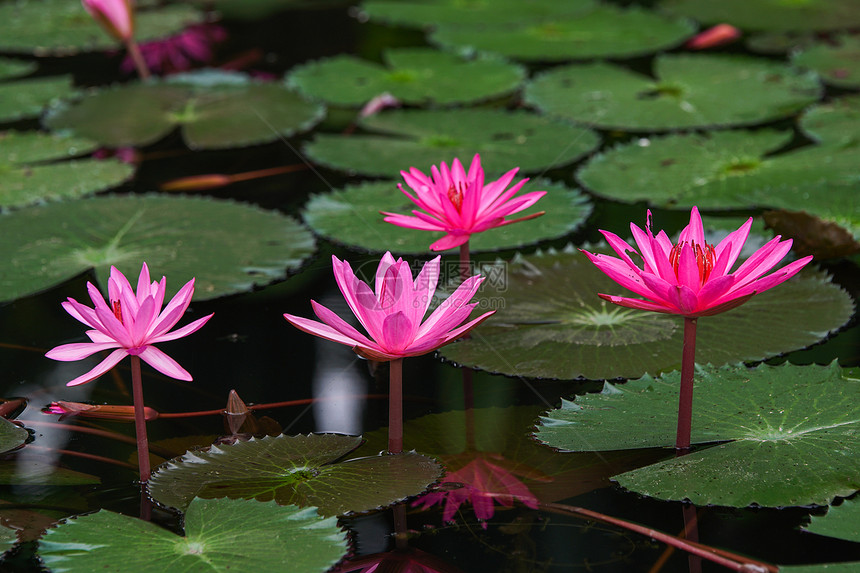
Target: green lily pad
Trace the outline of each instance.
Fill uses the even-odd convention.
[[[379,455],[339,461],[361,444],[362,438],[342,435],[312,435],[266,437],[228,446],[213,446],[204,451],[192,451],[160,468],[152,477],[149,488],[151,496],[160,503],[183,510],[194,497],[215,498],[223,497],[253,499],[260,501],[274,500],[281,505],[317,506],[320,514],[329,516],[371,510],[386,506],[420,493],[441,476],[441,468],[434,460],[412,452],[394,455]]]
[[[547,21],[574,16],[587,12],[595,6],[595,0],[571,0],[563,2],[551,0],[379,0],[364,2],[361,7],[361,17],[369,20],[423,28],[436,26],[442,24],[481,24],[492,25],[505,24],[515,21]]]
[[[804,113],[799,122],[799,126],[803,133],[818,143],[824,145],[834,145],[841,148],[847,148],[860,147],[860,137],[857,136],[857,132],[860,128],[860,96],[856,95],[836,99],[814,106]]]
[[[839,563],[830,563],[810,565],[780,565],[778,570],[782,573],[854,573],[860,569],[860,562],[841,562]]]
[[[138,146],[155,142],[177,127],[181,127],[184,139],[191,149],[213,149],[246,146],[268,142],[309,129],[323,118],[324,110],[320,105],[309,103],[283,85],[256,81],[244,74],[212,70],[204,70],[169,77],[165,80],[116,87],[97,92],[77,102],[57,107],[44,120],[50,130],[68,130],[78,136],[89,138],[111,147]]]
[[[49,530],[39,544],[38,552],[45,564],[55,572],[81,573],[95,571],[156,573],[166,571],[178,571],[199,573],[241,570],[268,571],[282,570],[323,573],[340,560],[348,549],[346,537],[334,518],[322,518],[312,509],[242,500],[215,500],[195,499],[190,503],[183,522],[185,535],[180,537],[153,523],[105,510],[92,514],[72,518]]]
[[[525,112],[506,112],[482,109],[433,111],[411,110],[394,110],[368,117],[360,122],[360,126],[379,135],[339,135],[319,134],[304,149],[312,160],[332,168],[367,175],[396,177],[401,170],[414,166],[427,172],[431,165],[437,165],[444,161],[449,164],[456,157],[469,162],[475,153],[480,153],[483,169],[489,173],[503,173],[516,166],[527,172],[558,167],[577,160],[600,144],[598,136],[589,130],[555,121]]]
[[[119,47],[119,42],[107,34],[84,9],[79,1],[73,0],[18,0],[0,4],[0,51],[19,53],[32,53],[39,56],[65,56],[84,51],[115,49]],[[153,9],[137,9],[135,16],[135,38],[138,42],[152,40],[173,35],[189,24],[199,23],[203,17],[201,13],[187,5],[175,4]]]
[[[468,60],[453,54],[427,48],[399,48],[383,52],[384,66],[345,54],[313,62],[295,68],[288,74],[287,83],[309,96],[338,106],[360,106],[386,91],[403,103],[417,105],[471,103],[506,95],[519,87],[526,75],[524,68],[495,57],[481,57]],[[465,76],[470,81],[462,81]]]
[[[515,59],[542,61],[562,61],[574,59],[605,58],[627,58],[649,54],[677,46],[694,33],[695,26],[687,19],[677,19],[639,8],[623,9],[609,5],[601,5],[584,14],[575,14],[535,22],[529,19],[510,20],[503,24],[492,26],[481,23],[466,25],[455,23],[438,26],[430,37],[431,41],[446,47],[496,53]]]
[[[397,181],[378,182],[368,182],[333,192],[312,197],[306,206],[303,215],[305,222],[318,234],[338,243],[367,250],[381,252],[390,250],[399,253],[426,253],[431,243],[443,234],[400,227],[384,222],[380,210],[408,214],[416,207],[397,187]],[[547,211],[544,215],[534,219],[492,229],[473,235],[470,240],[470,250],[474,252],[515,248],[566,235],[580,226],[591,213],[591,205],[583,194],[547,180],[539,179],[525,183],[521,193],[542,190],[549,192],[532,207],[514,216],[517,217],[540,211]]]
[[[0,216],[0,299],[9,300],[39,292],[94,268],[97,282],[106,287],[111,264],[133,277],[138,273],[142,262],[147,262],[154,275],[169,277],[168,288],[173,294],[192,277],[196,277],[195,300],[203,300],[249,290],[286,277],[288,270],[295,270],[314,250],[314,239],[309,231],[289,217],[232,201],[187,197],[153,195],[99,197],[27,208]]]
[[[0,122],[10,122],[25,118],[38,116],[48,105],[62,97],[68,97],[74,94],[71,75],[41,77],[10,82],[0,83]]]
[[[836,362],[828,366],[762,365],[750,370],[742,366],[701,366],[696,370],[692,432],[692,443],[725,442],[613,477],[620,485],[638,493],[665,500],[688,500],[697,505],[786,507],[829,503],[837,496],[848,496],[860,488],[860,380],[845,377]],[[617,386],[607,384],[603,392],[577,398],[576,403],[565,402],[560,409],[550,411],[537,431],[537,438],[550,446],[570,451],[590,451],[673,446],[675,437],[680,373],[674,372],[655,379],[649,376]]]
[[[0,418],[0,453],[6,452],[14,449],[24,444],[28,438],[29,434],[27,430],[9,421],[4,418]]]
[[[822,91],[815,73],[798,71],[783,64],[764,59],[736,56],[671,54],[658,56],[654,64],[655,79],[612,64],[600,63],[570,65],[552,69],[539,75],[525,87],[525,100],[540,110],[559,117],[602,128],[636,131],[660,131],[692,128],[749,125],[761,123],[789,116],[818,99]]]
[[[66,486],[89,485],[98,484],[102,481],[96,476],[37,461],[7,460],[0,463],[0,485],[33,485]],[[26,436],[26,430],[17,428],[24,431]]]
[[[793,64],[799,67],[811,69],[818,73],[825,82],[831,85],[844,88],[853,88],[860,87],[860,37],[856,36],[842,35],[834,38],[832,43],[822,43],[816,44],[793,54],[791,60]]]
[[[803,529],[816,534],[854,542],[860,543],[860,500],[855,498],[845,500],[838,506],[831,506],[824,516],[812,516],[810,524]]]
[[[745,42],[745,46],[752,52],[766,55],[783,56],[787,53],[807,46],[813,44],[816,40],[813,33],[808,31],[797,31],[795,32],[763,32],[754,34],[748,37]]]
[[[505,304],[498,312],[471,333],[471,338],[447,345],[438,351],[444,358],[455,363],[506,375],[564,379],[584,378],[595,379],[630,378],[679,368],[683,341],[683,317],[624,308],[602,301],[596,293],[619,294],[625,291],[580,253],[567,249],[517,258],[507,264],[501,292],[485,289],[476,296],[480,309],[501,299]],[[853,314],[854,306],[850,296],[821,272],[804,270],[792,280],[754,297],[743,305],[728,312],[698,321],[697,361],[720,364],[759,360],[814,344],[845,324]]]
[[[79,197],[117,186],[130,178],[134,173],[134,167],[114,159],[101,160],[75,157],[93,150],[96,145],[92,142],[62,135],[31,132],[10,132],[0,133],[0,170],[3,174],[0,184],[0,208],[20,207],[44,201]],[[73,158],[68,161],[46,162],[66,158]]]
[[[17,530],[6,526],[7,525],[0,524],[0,556],[1,556],[14,547],[18,541]]]
[[[860,25],[860,4],[852,0],[724,0],[716,1],[710,0],[665,0],[660,4],[660,8],[670,13],[687,16],[708,24],[728,23],[746,30],[779,31],[802,30],[825,30],[851,28]]]
[[[36,62],[11,59],[7,58],[0,58],[0,79],[12,78],[29,74],[36,70],[38,66]]]

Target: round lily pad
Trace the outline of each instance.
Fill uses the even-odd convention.
[[[525,100],[540,110],[553,115],[602,128],[636,131],[659,131],[707,127],[718,127],[757,124],[789,116],[821,97],[821,88],[815,73],[798,71],[783,64],[764,59],[738,56],[695,54],[671,54],[656,57],[654,65],[654,78],[608,63],[577,64],[555,68],[539,75],[525,87]]]
[[[329,516],[377,509],[421,493],[441,476],[442,470],[437,461],[412,452],[393,455],[386,454],[338,461],[363,443],[360,437],[337,435],[312,435],[266,437],[226,446],[213,446],[203,451],[192,451],[162,466],[152,477],[149,488],[151,496],[160,503],[183,510],[194,497],[215,498],[223,497],[253,499],[260,501],[274,500],[281,505],[317,506],[320,514]]]
[[[825,82],[831,85],[844,88],[855,88],[860,87],[860,36],[852,35],[841,35],[834,37],[833,43],[821,43],[815,44],[793,54],[791,60],[793,64],[799,67],[811,69],[818,73]]]
[[[181,127],[184,139],[191,149],[213,149],[246,146],[268,142],[309,129],[323,118],[324,110],[320,105],[308,102],[281,84],[256,81],[244,74],[210,70],[170,76],[167,80],[115,87],[94,93],[77,102],[60,106],[45,118],[45,125],[52,130],[68,130],[78,136],[89,138],[111,147],[146,145],[159,140],[175,128]]]
[[[24,444],[28,438],[29,434],[27,430],[9,421],[4,418],[0,417],[0,453],[6,452],[14,449]]]
[[[111,264],[126,273],[138,273],[145,260],[154,274],[168,276],[168,289],[175,292],[192,277],[196,277],[195,301],[242,292],[285,278],[288,270],[297,268],[314,250],[314,239],[309,231],[292,219],[278,213],[231,201],[202,198],[150,195],[98,197],[23,209],[0,216],[0,300],[14,299],[46,289],[91,269],[95,269],[96,281],[106,288]]]
[[[70,75],[41,77],[10,82],[0,83],[0,122],[10,122],[24,118],[38,116],[46,106],[62,98],[73,95],[72,79]]]
[[[860,381],[846,377],[836,362],[828,366],[762,365],[751,370],[741,366],[701,366],[696,370],[692,427],[692,443],[726,442],[613,477],[620,485],[641,494],[666,500],[688,500],[698,505],[786,507],[829,503],[837,496],[846,496],[856,492],[860,460]],[[573,451],[591,451],[672,446],[675,438],[680,373],[674,372],[655,379],[649,376],[617,386],[608,384],[602,393],[583,396],[549,412],[536,433],[539,440],[557,448]]]
[[[842,501],[841,505],[829,507],[827,513],[822,516],[812,515],[810,524],[804,528],[806,531],[820,535],[851,541],[860,544],[860,499],[855,498]]]
[[[427,48],[400,48],[383,52],[384,66],[345,54],[309,63],[293,69],[287,79],[288,85],[294,86],[306,95],[338,106],[360,106],[386,91],[403,103],[417,105],[471,103],[505,95],[517,89],[527,75],[523,68],[496,57],[482,57],[466,59],[453,54]]]
[[[71,518],[50,529],[39,543],[38,553],[51,571],[75,573],[98,571],[157,573],[167,571],[207,572],[248,571],[294,571],[323,573],[343,557],[348,547],[346,536],[334,518],[322,518],[312,509],[242,500],[214,500],[194,499],[184,517],[184,536],[179,536],[153,523],[105,510],[92,514]]]
[[[609,5],[601,5],[583,14],[576,14],[539,21],[514,19],[499,25],[450,23],[438,26],[430,37],[431,41],[446,47],[496,53],[515,59],[542,61],[559,61],[595,58],[627,58],[649,54],[677,46],[694,33],[695,26],[689,20],[673,18],[640,8],[623,9]]]
[[[44,201],[84,196],[116,186],[130,178],[134,173],[134,167],[114,159],[101,160],[75,157],[90,152],[96,146],[93,142],[71,137],[33,132],[26,133],[10,132],[0,133],[0,172],[4,173],[0,181],[0,208],[20,207]],[[51,161],[72,158],[68,161]]]
[[[804,113],[799,122],[800,129],[809,137],[821,145],[833,145],[843,148],[850,148],[857,147],[860,142],[860,138],[857,134],[860,130],[860,96],[856,95],[831,100],[826,103],[814,106]]]
[[[746,30],[779,31],[802,30],[826,30],[851,28],[860,25],[860,5],[854,0],[664,0],[660,5],[661,9],[670,13],[687,16],[708,24],[728,23]]]
[[[468,162],[478,152],[486,173],[503,173],[515,167],[528,172],[558,167],[577,160],[599,145],[599,137],[588,129],[577,127],[525,112],[509,112],[481,109],[468,110],[393,110],[367,117],[360,122],[360,126],[379,135],[341,135],[319,134],[304,149],[312,160],[332,168],[365,175],[397,177],[400,171],[415,166],[425,171],[443,161],[449,164],[456,156]]]
[[[361,7],[362,18],[378,21],[423,28],[436,26],[442,24],[483,24],[490,25],[505,24],[514,21],[549,21],[585,13],[594,7],[596,0],[569,0],[561,3],[556,0],[494,0],[490,2],[482,0],[371,0],[363,3]]]
[[[13,547],[14,547],[18,540],[18,533],[16,529],[0,524],[0,557]]]
[[[0,58],[0,79],[12,78],[29,74],[36,70],[37,66],[36,62],[30,61],[17,60],[6,58]]]
[[[504,266],[504,280],[498,280],[498,291],[485,289],[476,296],[480,308],[498,308],[497,313],[472,332],[471,338],[447,345],[439,350],[443,358],[458,364],[513,376],[565,379],[583,378],[592,379],[630,378],[679,368],[683,341],[683,318],[673,315],[635,310],[610,304],[599,298],[596,293],[621,294],[623,290],[579,252],[568,249],[563,252],[552,251],[518,258]],[[850,296],[820,271],[802,271],[794,279],[753,298],[736,309],[698,321],[697,362],[722,364],[759,360],[814,344],[845,324],[853,314],[854,306]]]
[[[408,214],[417,207],[398,189],[396,180],[379,182],[368,182],[333,192],[312,197],[306,206],[303,215],[305,222],[318,234],[338,243],[367,250],[381,252],[389,250],[399,253],[426,253],[431,243],[443,234],[404,228],[384,222],[380,211]],[[570,233],[580,226],[591,213],[591,205],[582,193],[543,179],[526,182],[521,193],[542,190],[548,191],[534,206],[516,215],[518,217],[541,211],[547,212],[538,218],[488,230],[470,237],[470,248],[472,252],[517,248]]]
[[[84,9],[78,0],[17,0],[0,4],[0,51],[19,53],[31,53],[41,56],[67,56],[83,51],[114,49],[119,47],[118,41],[108,35]],[[156,8],[137,9],[135,16],[135,39],[140,42],[174,35],[187,25],[200,22],[204,16],[192,7],[179,3]]]

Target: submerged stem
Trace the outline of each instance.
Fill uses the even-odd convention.
[[[401,453],[403,448],[402,393],[402,357],[389,362],[390,368],[389,401],[389,427],[388,431],[389,435],[388,449],[389,453],[394,454]]]
[[[141,374],[140,361],[139,356],[131,355],[131,368],[133,392],[133,401],[135,412],[135,426],[137,441],[138,458],[140,478],[141,483],[147,483],[151,472],[150,467],[148,441],[147,437]]]
[[[682,356],[681,376],[677,430],[675,447],[677,451],[684,453],[690,450],[694,376],[695,366],[696,334],[697,318],[684,317],[684,338]]]

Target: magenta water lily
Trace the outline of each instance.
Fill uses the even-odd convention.
[[[385,221],[402,227],[432,231],[441,231],[447,234],[430,245],[431,250],[441,251],[460,246],[467,242],[472,234],[540,216],[543,212],[536,213],[510,220],[505,217],[533,206],[546,192],[538,190],[515,197],[528,179],[524,179],[509,187],[519,168],[512,169],[495,181],[485,184],[479,154],[475,154],[467,174],[459,159],[454,159],[450,168],[444,161],[439,167],[433,166],[429,177],[415,167],[411,167],[409,172],[401,171],[404,180],[414,193],[407,192],[401,184],[397,186],[422,210],[413,210],[413,216],[384,212]]]

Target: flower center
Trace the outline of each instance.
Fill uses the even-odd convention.
[[[448,197],[458,213],[462,211],[461,210],[463,199],[464,191],[463,189],[464,185],[461,183],[457,185],[451,185],[448,190]]]
[[[695,255],[702,285],[707,281],[714,267],[715,261],[715,251],[713,246],[705,242],[703,247],[692,240],[689,243],[692,248]],[[679,264],[682,248],[687,242],[685,241],[675,245],[670,253],[669,259],[677,278]]]
[[[112,301],[112,307],[115,317],[119,320],[121,324],[124,324],[122,316],[122,309],[120,301]]]

